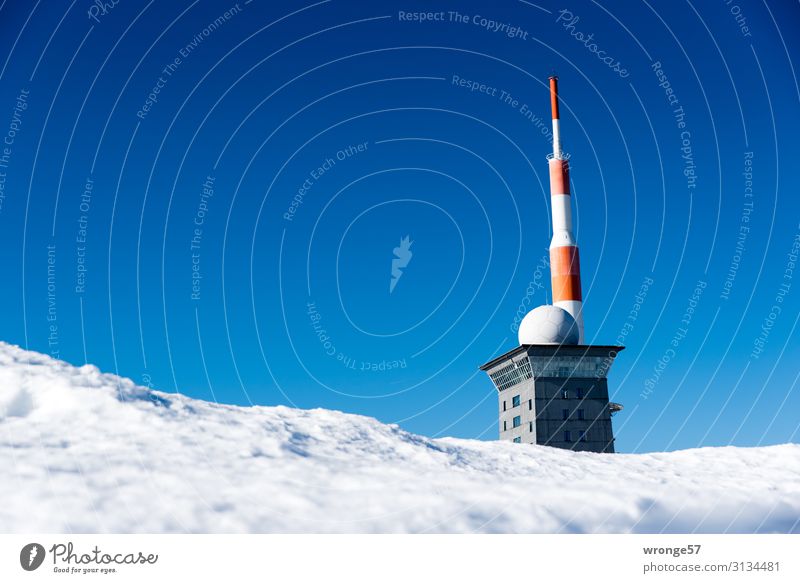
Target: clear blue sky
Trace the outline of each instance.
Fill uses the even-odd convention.
[[[798,39],[800,8],[796,2],[574,2],[569,8],[548,2],[266,2],[121,2],[102,10],[87,2],[6,2],[0,9],[0,129],[5,141],[0,159],[1,339],[78,364],[87,362],[161,389],[225,403],[323,407],[370,415],[421,434],[495,439],[496,391],[477,366],[516,345],[514,318],[520,305],[547,303],[549,274],[542,265],[549,241],[547,166],[549,105],[546,79],[555,71],[561,79],[563,144],[570,154],[583,277],[587,340],[627,345],[610,373],[613,398],[627,407],[615,419],[618,451],[647,451],[722,444],[751,445],[798,441],[800,272],[794,264],[800,230]],[[391,293],[393,249],[408,235],[411,255]]]

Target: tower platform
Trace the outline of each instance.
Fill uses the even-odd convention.
[[[614,453],[614,445],[611,415],[622,407],[609,401],[607,378],[608,372],[617,355],[625,347],[606,345],[572,345],[531,344],[519,346],[481,366],[481,370],[487,372],[498,392],[500,439],[521,443],[547,445],[571,450]]]

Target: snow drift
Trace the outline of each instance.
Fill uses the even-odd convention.
[[[42,532],[758,532],[798,532],[800,516],[800,444],[755,448],[706,448],[668,453],[601,455],[506,443],[420,437],[370,418],[326,410],[298,410],[282,407],[238,407],[215,404],[149,390],[90,366],[77,367],[0,342],[0,531],[7,533]]]

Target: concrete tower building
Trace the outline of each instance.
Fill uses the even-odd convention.
[[[551,191],[553,234],[550,246],[551,281],[554,305],[539,306],[526,315],[519,327],[519,346],[481,366],[481,370],[487,372],[498,391],[500,440],[546,445],[582,451],[614,453],[614,440],[610,415],[622,409],[621,405],[609,402],[607,375],[615,357],[624,346],[585,345],[579,252],[572,225],[568,156],[563,153],[561,143],[557,77],[550,77],[553,136],[553,153],[548,156]]]

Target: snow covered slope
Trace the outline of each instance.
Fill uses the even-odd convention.
[[[627,532],[784,532],[800,530],[800,444],[755,448],[708,448],[660,454],[600,455],[505,443],[421,437],[365,417],[324,410],[225,406],[152,391],[90,366],[77,367],[0,342],[0,532]]]

